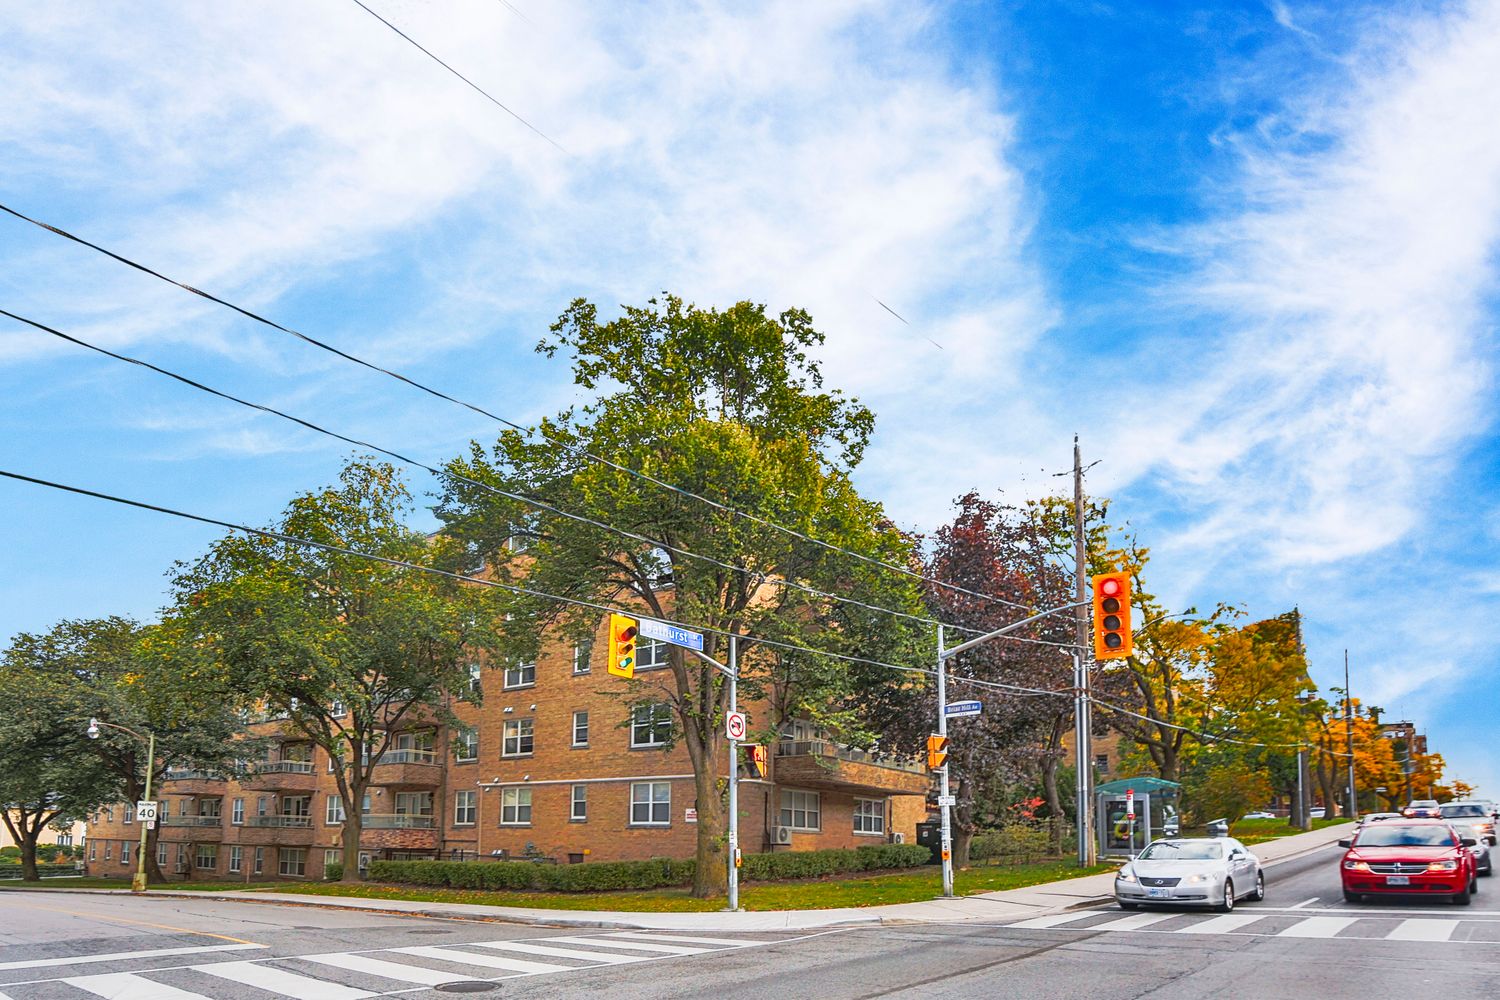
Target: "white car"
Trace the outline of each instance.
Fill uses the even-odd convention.
[[[1273,819],[1278,818],[1274,813],[1267,811],[1256,811],[1244,815],[1241,820]]]
[[[1120,908],[1128,910],[1156,904],[1213,907],[1228,913],[1241,898],[1259,902],[1265,898],[1265,880],[1259,859],[1237,840],[1226,837],[1211,838],[1164,839],[1153,842],[1116,873],[1115,895]]]

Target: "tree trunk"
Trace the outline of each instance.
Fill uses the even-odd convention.
[[[955,869],[968,867],[970,863],[970,854],[971,846],[975,833],[972,828],[954,827],[952,841],[952,864]]]
[[[160,833],[160,820],[157,827],[147,832],[147,851],[145,867],[148,885],[154,884],[159,885],[168,881],[160,867],[157,855],[157,843]]]
[[[1061,755],[1055,751],[1060,749],[1065,717],[1059,715],[1054,718],[1051,736],[1040,761],[1041,774],[1044,794],[1049,811],[1052,849],[1055,854],[1062,854],[1063,848],[1065,814],[1057,780],[1057,769]],[[1085,760],[1075,747],[1077,780],[1081,783],[1085,768],[1092,768],[1092,761]]]
[[[362,881],[359,869],[359,855],[362,832],[362,814],[364,794],[368,786],[365,782],[350,782],[349,798],[344,804],[344,820],[341,838],[343,865],[340,882],[347,884]],[[477,817],[481,822],[483,817]]]
[[[717,764],[717,733],[710,733],[707,744],[698,743],[694,753],[695,740],[687,740],[690,758],[694,765],[697,816],[697,839],[692,894],[698,898],[711,898],[727,895],[727,839],[725,835],[727,812],[721,793]]]
[[[41,831],[40,826],[27,830],[23,830],[23,836],[19,845],[21,853],[22,881],[33,882],[39,881],[36,852],[38,838]]]

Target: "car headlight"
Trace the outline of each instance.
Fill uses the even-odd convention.
[[[1369,866],[1366,862],[1358,860],[1346,860],[1343,864],[1344,870],[1365,871],[1370,871]]]
[[[1117,880],[1122,882],[1131,883],[1135,883],[1137,880],[1133,873],[1127,869],[1123,868],[1117,872]]]
[[[1207,882],[1210,880],[1210,876],[1203,874],[1195,874],[1188,877],[1185,881],[1190,884],[1199,884]]]
[[[1450,871],[1455,870],[1458,866],[1458,862],[1453,860],[1448,860],[1444,861],[1435,861],[1430,863],[1428,867],[1428,871]]]

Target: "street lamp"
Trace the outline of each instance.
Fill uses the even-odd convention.
[[[151,802],[151,784],[155,758],[154,749],[154,733],[149,733],[144,737],[125,726],[101,721],[91,716],[86,732],[89,739],[96,740],[100,737],[100,727],[103,726],[121,731],[147,744],[148,754],[145,765],[145,776],[143,802]],[[132,891],[138,893],[145,892],[147,888],[146,861],[148,833],[148,823],[142,819],[141,823],[139,847],[137,858],[137,870],[132,880]]]

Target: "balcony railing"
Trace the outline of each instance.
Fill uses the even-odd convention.
[[[377,765],[400,764],[435,764],[437,760],[437,754],[434,750],[420,749],[398,749],[387,751],[381,754],[377,760]]]
[[[250,770],[251,775],[278,774],[311,774],[314,770],[314,764],[310,761],[304,761],[282,760],[283,761],[263,761],[252,764]]]
[[[926,772],[924,765],[918,761],[893,755],[883,755],[823,740],[808,740],[804,741],[782,741],[777,744],[776,757],[815,756],[868,764],[921,774]]]
[[[363,814],[362,827],[367,830],[378,829],[432,829],[436,827],[435,816],[430,814]]]
[[[312,826],[312,817],[308,815],[266,815],[248,817],[247,824],[252,827],[307,828]]]
[[[207,781],[225,781],[226,779],[224,775],[203,770],[191,769],[168,769],[164,775],[164,781],[202,780]]]
[[[218,827],[222,825],[223,816],[179,816],[161,815],[160,820],[163,826],[186,827]]]

